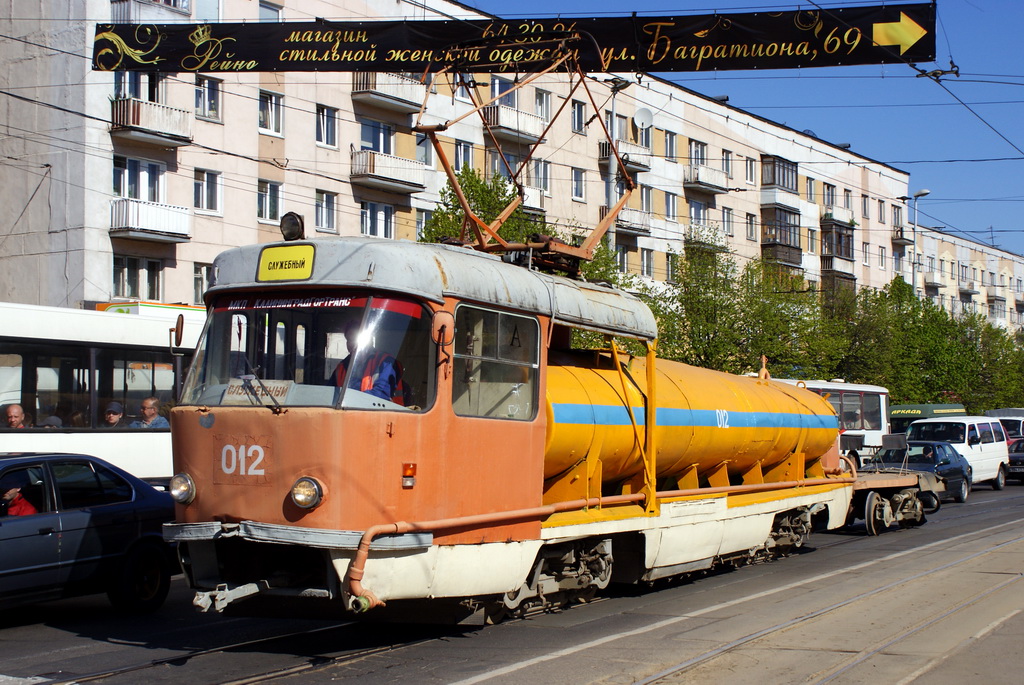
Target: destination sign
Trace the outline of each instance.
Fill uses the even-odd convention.
[[[935,59],[935,6],[931,3],[675,17],[627,17],[451,21],[321,21],[296,23],[98,24],[94,43],[93,68],[99,70],[224,73],[286,71],[372,71],[425,72],[448,66],[464,72],[524,71],[568,53],[588,72],[704,72],[722,70],[782,69],[904,62],[929,62]]]

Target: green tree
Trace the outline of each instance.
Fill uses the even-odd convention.
[[[516,197],[516,190],[503,176],[496,174],[485,181],[476,170],[465,165],[456,175],[462,190],[473,212],[485,223],[490,224]],[[441,192],[440,200],[430,219],[426,222],[420,240],[424,242],[441,242],[447,239],[458,239],[462,231],[466,216],[450,183]],[[505,240],[511,242],[526,242],[531,234],[544,233],[544,222],[529,215],[519,206],[499,229],[499,235]],[[473,240],[475,235],[469,226],[466,236],[466,240]]]

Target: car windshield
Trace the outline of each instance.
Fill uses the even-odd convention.
[[[408,411],[426,409],[433,401],[435,347],[430,336],[430,311],[420,303],[404,298],[364,292],[311,293],[307,291],[273,295],[227,294],[215,300],[182,393],[182,403],[194,405],[283,406],[321,406]]]
[[[935,464],[935,448],[930,445],[910,445],[905,449],[894,449],[892,448],[880,450],[874,458],[874,460],[885,464]]]
[[[908,440],[930,440],[960,444],[965,442],[965,425],[961,422],[929,422],[925,423],[915,423],[910,426],[908,433]]]

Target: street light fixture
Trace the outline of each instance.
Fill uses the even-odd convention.
[[[931,191],[928,189],[922,189],[917,191],[911,196],[902,196],[897,198],[905,202],[913,199],[913,220],[912,224],[913,248],[913,258],[910,265],[911,273],[911,279],[910,284],[913,292],[916,294],[916,266],[914,260],[918,260],[919,256],[916,247],[916,241],[918,230],[918,200],[922,197],[929,195]]]

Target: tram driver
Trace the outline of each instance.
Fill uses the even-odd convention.
[[[368,340],[363,340],[363,330],[358,319],[347,320],[342,329],[349,354],[337,365],[327,382],[338,387],[349,387],[403,406],[407,405],[406,388],[402,378],[403,374],[402,365],[391,355],[384,351],[376,349]],[[353,363],[357,365],[350,369]]]

